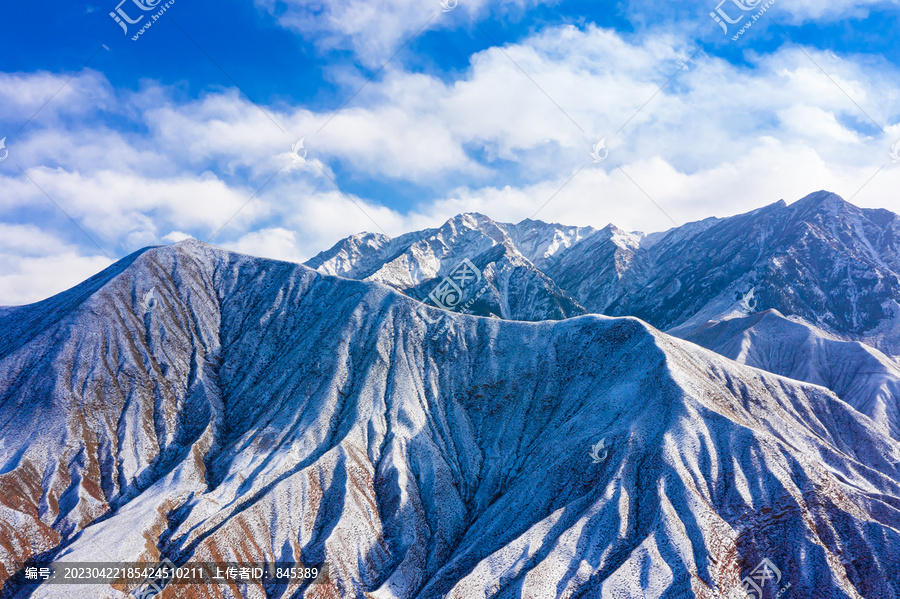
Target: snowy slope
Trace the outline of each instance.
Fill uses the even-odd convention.
[[[762,313],[707,324],[679,336],[742,363],[795,379],[824,386],[878,423],[896,439],[900,439],[900,368],[884,354],[862,343],[840,340],[808,324],[789,320],[773,309]]]
[[[359,279],[368,279],[398,287],[411,287],[446,271],[447,266],[440,270],[442,261],[457,261],[465,257],[472,258],[496,245],[505,243],[514,247],[525,259],[541,268],[556,255],[594,233],[593,228],[556,225],[527,219],[517,224],[499,223],[479,213],[465,213],[450,219],[440,228],[413,232],[391,239],[381,234],[365,233],[348,237],[304,263],[324,273]],[[402,257],[406,259],[396,265],[403,264],[408,270],[385,268]],[[418,267],[410,272],[410,265]]]
[[[410,233],[394,239],[367,233],[347,238],[308,261],[306,265],[323,273],[387,284],[417,299],[425,300],[435,287],[465,259],[469,259],[486,278],[479,285],[488,287],[468,310],[474,314],[529,321],[554,320],[585,314],[585,310],[538,268],[556,254],[592,233],[594,229],[551,225],[527,220],[515,225],[497,223],[480,214],[463,214],[451,219],[440,228]]]
[[[900,260],[897,252],[900,239],[900,216],[884,210],[861,209],[828,192],[818,192],[789,205],[780,202],[743,215],[709,221],[699,232],[681,237],[677,228],[646,249],[653,267],[648,276],[640,277],[641,291],[626,296],[605,311],[611,314],[633,314],[665,329],[690,328],[728,315],[774,309],[786,315],[795,315],[831,333],[866,342],[891,355],[900,354]]]
[[[39,553],[69,561],[156,559],[160,551],[179,564],[188,560],[327,561],[332,571],[328,584],[289,590],[282,596],[383,598],[728,597],[764,558],[779,568],[783,597],[900,598],[900,446],[871,421],[823,388],[764,373],[661,333],[636,319],[591,316],[544,323],[511,322],[428,309],[382,285],[321,275],[302,266],[238,255],[191,242],[139,252],[79,287],[44,302],[0,314],[0,437],[4,442],[0,473],[0,561],[9,571],[14,561]],[[44,586],[16,597],[122,597],[114,590]],[[262,588],[182,587],[182,597],[264,597]],[[607,449],[597,460],[600,439]]]

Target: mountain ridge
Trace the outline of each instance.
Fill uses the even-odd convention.
[[[734,588],[764,558],[779,564],[796,593],[818,593],[821,597],[898,596],[889,565],[900,555],[900,446],[829,391],[740,365],[657,331],[636,319],[589,316],[542,323],[503,321],[428,308],[382,285],[326,276],[298,265],[243,256],[190,241],[141,253],[106,279],[83,306],[35,336],[0,357],[0,415],[4,437],[15,449],[0,478],[0,526],[23,521],[45,536],[21,537],[0,558],[9,572],[11,553],[46,553],[70,562],[107,551],[122,559],[169,557],[175,560],[326,560],[333,571],[329,582],[305,590],[311,596],[435,597],[718,596]],[[20,596],[65,597],[68,589],[44,584]],[[587,450],[603,437],[611,451],[601,464],[592,463]],[[107,590],[83,587],[93,597],[119,596]],[[262,589],[249,585],[242,596],[263,597]],[[189,587],[195,597],[213,596],[208,588]],[[33,489],[15,502],[11,488]],[[23,420],[22,405],[37,413]]]
[[[877,350],[859,342],[842,340],[801,321],[790,321],[773,309],[762,312],[704,325],[678,335],[683,338],[736,361],[790,378],[824,386],[872,419],[895,439],[900,438],[900,367],[892,360]]]
[[[789,205],[782,200],[741,215],[724,218],[712,217],[658,233],[626,233],[611,225],[601,229],[579,228],[528,220],[514,225],[494,222],[482,214],[454,216],[443,227],[403,235],[404,246],[392,260],[396,271],[364,276],[406,292],[446,275],[463,258],[474,260],[494,243],[508,243],[551,280],[571,302],[587,311],[615,316],[636,315],[664,331],[690,327],[727,316],[739,303],[735,295],[754,291],[758,307],[793,314],[833,334],[868,343],[892,356],[900,355],[900,217],[885,210],[859,209],[831,192],[819,190]],[[559,248],[546,257],[520,251],[511,235],[498,241],[492,233],[525,228],[546,247],[559,240]],[[350,237],[306,263],[328,274],[352,275],[350,264],[337,265],[324,257],[329,253],[339,253]],[[566,316],[532,310],[528,318],[508,313],[502,318],[542,320]],[[465,223],[468,238],[480,236],[480,245],[468,245],[464,235],[453,236],[459,223]],[[418,243],[433,249],[430,253],[407,251]],[[835,274],[843,265],[855,269],[845,275]],[[842,289],[840,296],[830,297],[831,289]],[[398,255],[404,255],[404,264],[395,262]],[[423,294],[410,293],[419,300]]]

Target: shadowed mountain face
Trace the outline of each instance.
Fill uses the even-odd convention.
[[[329,582],[271,592],[259,587],[176,587],[174,597],[499,597],[726,597],[765,559],[778,568],[779,577],[759,582],[769,594],[787,587],[783,597],[900,598],[900,446],[869,419],[826,390],[747,367],[656,331],[636,319],[589,316],[541,324],[481,318],[427,308],[381,285],[326,276],[299,265],[257,259],[187,242],[134,255],[60,297],[0,313],[0,547],[3,581],[20,561],[36,554],[68,561],[155,561],[162,553],[178,564],[193,561],[299,561],[330,564]],[[3,592],[16,597],[120,597],[108,588],[18,585]]]
[[[511,283],[498,290],[499,304],[508,296],[516,296],[520,306],[527,295],[539,303],[546,293],[565,296],[577,308],[520,310],[496,314],[508,319],[539,320],[577,315],[584,311],[615,316],[636,316],[663,330],[689,328],[731,315],[774,309],[798,317],[828,332],[868,343],[891,356],[900,355],[900,217],[888,211],[856,208],[830,192],[818,192],[790,205],[780,202],[746,214],[720,219],[713,218],[651,235],[622,232],[611,225],[599,230],[525,221],[516,225],[496,223],[481,215],[460,215],[438,229],[409,234],[392,241],[369,235],[349,237],[306,263],[322,272],[382,282],[421,300],[424,295],[415,291],[432,285],[463,258],[487,264],[486,253],[501,242],[517,252],[550,281],[539,291],[526,277],[511,277]]]

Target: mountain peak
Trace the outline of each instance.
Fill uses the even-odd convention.
[[[836,193],[825,190],[821,190],[808,195],[791,205],[791,207],[802,209],[813,209],[834,211],[851,205]]]
[[[484,214],[477,212],[464,212],[456,215],[448,219],[445,224],[454,223],[458,223],[465,224],[473,228],[477,228],[486,224],[488,225],[492,225],[496,224],[494,220]]]
[[[208,244],[201,241],[193,237],[188,237],[184,239],[172,244],[172,247],[204,247],[202,246],[213,247]],[[149,248],[162,247],[160,246],[149,246]]]

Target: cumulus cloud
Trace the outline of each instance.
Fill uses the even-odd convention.
[[[707,166],[710,160],[737,157],[754,146],[760,135],[839,143],[845,160],[860,156],[861,145],[885,142],[868,118],[888,124],[897,110],[898,86],[884,65],[867,65],[826,53],[787,46],[776,54],[751,57],[750,66],[738,66],[700,52],[664,91],[658,88],[697,50],[684,40],[662,36],[628,42],[612,30],[562,27],[544,31],[518,44],[488,49],[473,56],[470,69],[453,82],[399,69],[389,70],[382,82],[372,84],[356,105],[343,109],[319,133],[315,132],[330,115],[300,108],[277,111],[277,117],[292,134],[281,134],[257,108],[234,93],[214,94],[185,105],[168,104],[144,113],[153,134],[147,146],[165,148],[169,161],[230,174],[249,167],[259,177],[283,164],[291,143],[303,136],[312,161],[319,158],[323,166],[336,161],[357,173],[383,179],[397,179],[437,187],[453,176],[480,184],[489,181],[496,163],[515,162],[526,172],[554,176],[600,137],[608,137],[610,147],[618,148],[624,160],[659,154],[686,171]],[[153,157],[136,156],[129,162],[153,163]],[[517,64],[532,78],[524,77]]]
[[[837,169],[823,161],[814,148],[801,143],[789,144],[773,138],[763,138],[757,148],[733,161],[726,161],[692,173],[680,171],[661,158],[655,157],[623,164],[622,169],[587,166],[570,180],[570,172],[553,180],[522,188],[459,189],[457,195],[430,206],[428,212],[445,217],[467,210],[481,211],[498,220],[516,221],[534,216],[544,221],[601,226],[612,223],[624,229],[648,232],[664,230],[674,226],[669,217],[679,224],[714,216],[723,217],[751,210],[782,199],[789,203],[819,189],[834,191],[862,206],[889,208],[898,211],[900,206],[891,190],[900,184],[900,168],[885,168],[873,178],[879,166],[853,166]]]
[[[147,244],[159,238],[161,226],[169,225],[196,230],[211,234],[239,209],[252,193],[251,189],[227,185],[211,173],[164,178],[151,178],[133,174],[102,170],[92,173],[71,172],[60,168],[54,169],[40,167],[28,170],[28,174],[60,207],[86,230],[97,234],[100,238],[110,240],[134,237],[133,242]],[[26,188],[27,194],[22,199],[27,202],[47,202],[38,187]],[[256,209],[249,205],[246,209],[248,214]]]
[[[672,227],[663,210],[678,222],[743,212],[783,198],[789,201],[825,187],[860,205],[900,210],[893,189],[900,187],[900,165],[891,162],[887,152],[900,138],[900,78],[895,68],[866,56],[846,56],[788,45],[770,54],[750,55],[740,65],[700,52],[679,71],[697,49],[688,39],[667,34],[628,36],[590,25],[546,28],[517,43],[473,54],[468,69],[449,80],[410,71],[395,63],[322,129],[332,112],[282,104],[265,108],[288,132],[283,134],[258,108],[231,89],[184,102],[164,86],[147,84],[140,91],[118,93],[115,110],[133,120],[132,126],[115,127],[83,115],[78,122],[40,121],[29,128],[0,168],[2,226],[38,226],[56,207],[12,165],[17,164],[69,215],[115,256],[122,256],[142,246],[216,234],[215,243],[243,252],[299,262],[354,232],[383,230],[391,235],[436,224],[462,211],[481,211],[498,220],[516,221],[531,216],[552,197],[536,216],[545,220],[650,231]],[[9,229],[8,238],[22,241],[4,249],[9,258],[0,273],[18,286],[26,256],[38,273],[53,263],[25,248],[40,236]],[[101,264],[92,245],[53,247],[47,239],[48,252],[80,274]],[[375,186],[412,186],[419,198],[402,210],[365,196]],[[110,97],[110,85],[100,76],[81,77],[68,109],[75,110],[89,97]],[[5,76],[34,99],[53,88],[45,74]],[[610,157],[598,165],[590,161],[591,145],[605,136]],[[290,148],[302,136],[309,154],[304,162],[291,161]],[[35,299],[34,289],[49,290],[54,283],[51,276],[30,292],[8,297]]]
[[[63,241],[55,235],[37,226],[0,223],[0,301],[0,306],[27,304],[40,300],[74,286],[110,265],[111,261],[103,255],[85,254],[77,247]]]
[[[479,21],[486,17],[516,14],[539,4],[555,4],[557,0],[467,0],[463,2],[444,0],[443,4],[454,9],[444,14],[441,0],[384,0],[380,2],[363,0],[255,0],[256,6],[271,15],[283,27],[313,40],[322,51],[352,50],[360,63],[373,67],[382,65],[410,38],[423,30],[468,28],[472,20]],[[632,23],[635,30],[666,29],[713,40],[722,32],[708,16],[719,4],[719,0],[708,0],[707,4],[685,3],[663,3],[647,0],[634,0],[609,8],[618,12]],[[777,1],[769,12],[770,17],[786,24],[831,23],[850,18],[866,18],[871,11],[895,8],[900,4],[900,0],[798,0],[789,2]],[[726,0],[725,10],[742,12]]]
[[[59,254],[49,254],[38,257],[21,256],[17,251],[10,253],[0,253],[0,260],[4,265],[0,272],[0,306],[9,306],[29,304],[51,296],[70,288],[99,272],[111,264],[109,259],[101,255],[86,256],[73,252],[67,252]]]
[[[0,120],[22,126],[30,116],[40,110],[42,119],[45,124],[63,115],[82,114],[113,109],[115,94],[105,77],[97,71],[86,69],[80,73],[73,75],[43,72],[25,73],[8,73],[0,72]],[[51,96],[54,102],[46,102]]]
[[[287,261],[301,261],[301,257],[298,251],[294,232],[280,227],[274,227],[248,233],[239,239],[226,245],[228,249],[255,256]]]

